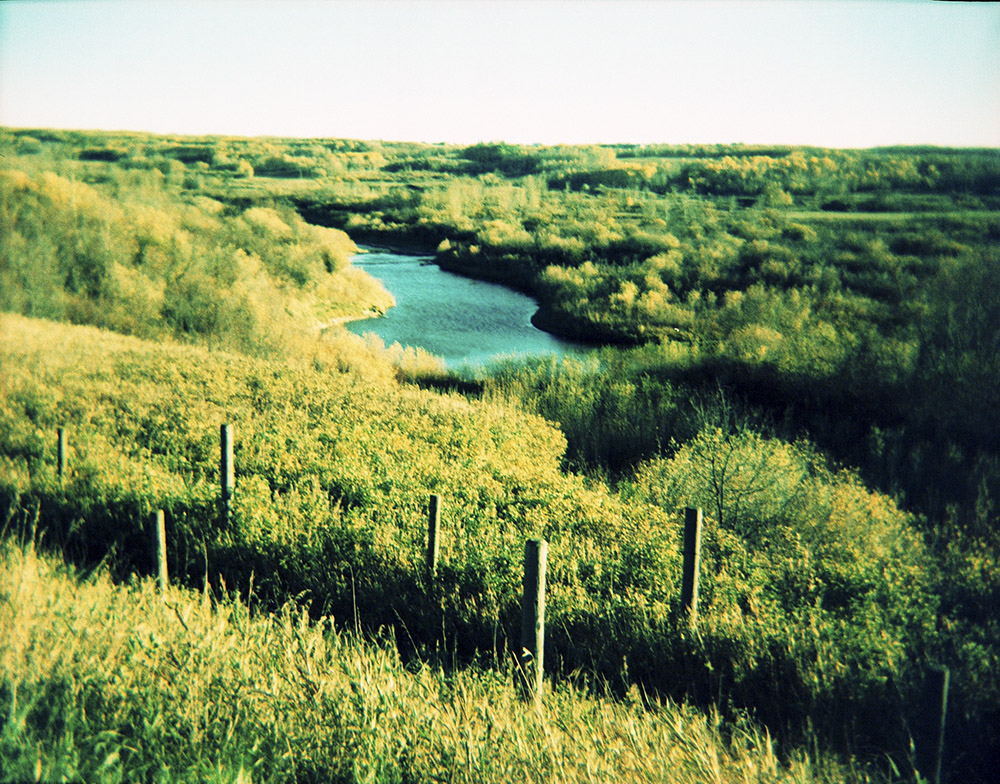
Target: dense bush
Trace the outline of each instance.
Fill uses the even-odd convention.
[[[100,325],[128,334],[152,337],[170,334],[260,353],[282,349],[294,335],[307,335],[332,318],[387,308],[392,299],[379,284],[350,266],[348,257],[357,250],[344,232],[306,224],[294,212],[283,215],[271,208],[254,207],[233,218],[221,213],[222,205],[209,199],[182,200],[154,178],[140,179],[117,198],[102,189],[47,172],[37,175],[9,171],[0,173],[0,215],[6,228],[0,237],[0,308],[26,314]]]

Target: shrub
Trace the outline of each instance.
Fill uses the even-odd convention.
[[[724,666],[737,691],[751,689],[759,716],[784,712],[795,702],[808,707],[797,719],[823,717],[831,726],[842,721],[887,749],[905,744],[904,714],[908,695],[899,685],[919,679],[919,663],[909,657],[932,641],[936,614],[928,556],[908,517],[889,499],[865,488],[853,473],[831,471],[809,446],[765,438],[747,429],[726,430],[711,425],[668,458],[657,458],[642,466],[628,493],[671,510],[683,505],[706,509],[703,557],[705,618],[698,646],[708,646],[710,660],[730,646],[738,646]]]

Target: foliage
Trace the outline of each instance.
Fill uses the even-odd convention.
[[[203,196],[186,200],[170,190],[158,174],[121,174],[116,189],[83,183],[49,171],[32,175],[18,169],[0,173],[0,219],[5,227],[0,242],[0,305],[4,310],[107,327],[123,333],[149,337],[173,336],[264,354],[285,350],[332,318],[388,308],[392,298],[377,283],[349,265],[349,256],[357,250],[346,234],[334,229],[310,226],[292,212],[254,206],[236,215],[227,215],[223,204]]]
[[[684,441],[697,431],[696,413],[678,388],[649,374],[627,372],[617,353],[595,352],[586,358],[567,357],[492,364],[483,380],[484,397],[524,407],[557,424],[567,439],[566,466],[582,473],[595,472],[617,477],[628,473],[640,462],[658,453],[674,439]]]
[[[180,573],[191,584],[225,580],[276,608],[295,595],[316,613],[396,629],[400,649],[494,662],[511,646],[522,538],[543,533],[553,545],[552,658],[557,674],[575,670],[595,687],[620,692],[630,683],[707,703],[751,707],[786,738],[809,721],[826,738],[865,738],[905,767],[908,726],[922,667],[942,661],[953,667],[952,751],[965,776],[985,778],[1000,752],[997,736],[967,730],[995,724],[1000,632],[984,609],[997,601],[999,453],[992,421],[996,395],[996,283],[1000,165],[997,151],[918,148],[851,150],[742,145],[460,146],[355,141],[170,137],[123,133],[0,129],[0,310],[96,326],[161,344],[4,316],[0,479],[10,529],[41,521],[54,543],[85,563],[107,559],[123,573],[149,568],[142,522],[152,508],[166,507]],[[385,347],[346,335],[336,322],[391,307],[391,296],[348,264],[353,239],[436,248],[440,265],[520,287],[540,298],[537,325],[579,338],[613,344],[590,359],[504,364],[471,385],[443,377],[436,360],[408,347]],[[700,503],[707,512],[705,606],[697,635],[676,616],[679,505]],[[424,502],[428,492],[445,493],[457,534],[431,610],[420,571]],[[219,520],[213,484],[215,428],[224,420],[237,423],[242,474],[232,523]],[[74,471],[63,486],[52,476],[52,429],[70,427]],[[480,401],[398,387],[396,379],[485,391]]]

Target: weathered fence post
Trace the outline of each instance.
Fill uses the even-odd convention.
[[[158,586],[161,593],[165,593],[169,583],[169,579],[167,567],[165,520],[164,510],[157,510],[153,516],[153,533],[155,541],[158,575]]]
[[[66,432],[64,427],[59,427],[57,431],[57,474],[61,481],[64,477],[66,472],[66,464],[67,460],[66,449]]]
[[[944,751],[946,715],[949,695],[950,673],[948,667],[932,667],[929,677],[927,697],[934,721],[934,752],[931,763],[933,770],[929,779],[932,784],[940,784]]]
[[[526,542],[524,561],[524,577],[522,607],[522,632],[521,639],[522,649],[520,660],[523,683],[526,693],[531,694],[536,700],[540,700],[542,695],[544,668],[545,596],[545,587],[547,543],[544,539],[531,539]]]
[[[681,611],[689,613],[689,623],[693,629],[697,622],[698,602],[698,585],[700,561],[700,543],[702,523],[702,510],[698,508],[685,508],[685,524],[683,550],[683,569],[681,593]]]
[[[224,521],[228,523],[231,517],[235,481],[233,439],[233,429],[231,425],[221,424],[221,457],[220,462],[221,498]]]
[[[441,499],[439,495],[433,494],[429,496],[428,517],[428,542],[426,559],[428,577],[433,579],[436,574],[440,551],[440,533]]]

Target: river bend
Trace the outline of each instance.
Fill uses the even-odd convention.
[[[356,334],[375,333],[388,345],[397,342],[404,346],[420,347],[444,359],[449,369],[480,367],[492,360],[507,356],[521,357],[573,353],[584,350],[582,345],[558,338],[533,326],[530,319],[537,309],[537,303],[529,296],[496,283],[468,278],[442,269],[433,262],[431,257],[399,253],[378,249],[368,249],[352,258],[352,264],[380,280],[396,299],[396,305],[383,316],[349,323],[348,328]]]

